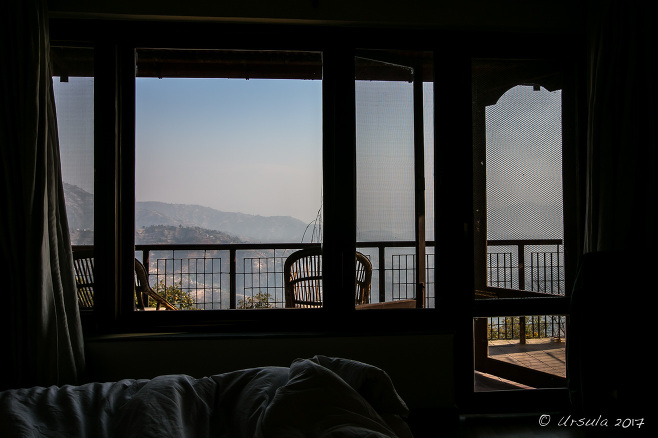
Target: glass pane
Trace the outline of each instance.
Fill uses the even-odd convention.
[[[387,52],[383,55],[401,56],[423,70],[422,97],[422,115],[414,105],[414,81],[417,75],[411,67],[363,57],[355,57],[356,79],[356,168],[357,190],[357,250],[365,254],[373,265],[372,286],[369,303],[383,303],[416,299],[417,289],[415,240],[430,240],[423,256],[425,263],[425,307],[435,307],[434,270],[434,168],[433,87],[431,69],[431,54]],[[416,236],[417,209],[421,212],[423,205],[415,206],[415,185],[416,181],[414,123],[416,117],[422,117],[424,136],[423,168],[425,176],[424,236]]]
[[[477,231],[475,252],[479,265],[478,289],[496,288],[528,291],[558,295],[564,295],[564,275],[562,157],[562,95],[558,80],[546,67],[532,63],[505,61],[475,61],[474,66],[474,105],[473,110],[475,157],[475,207]]]
[[[357,188],[357,241],[408,241],[414,239],[414,152],[413,71],[408,67],[394,67],[388,64],[356,58],[357,79],[360,75],[360,71],[367,68],[398,69],[410,79],[406,80],[356,80]]]
[[[274,52],[152,50],[138,50],[138,75],[136,82],[136,232],[137,257],[148,267],[150,287],[176,300],[177,307],[185,309],[272,308],[285,306],[283,271],[285,259],[296,250],[321,242],[322,208],[322,154],[321,83],[321,69],[320,53]],[[308,71],[309,59],[314,68]]]
[[[517,85],[503,94],[496,104],[486,107],[487,224],[487,240],[502,240],[563,239],[562,187],[561,90],[551,91],[541,87]]]
[[[94,84],[93,71],[90,66],[75,68],[76,63],[81,58],[90,64],[94,54],[91,49],[75,49],[53,48],[53,59],[55,74],[53,78],[53,88],[56,107],[61,165],[67,211],[67,216],[73,245],[93,245],[94,229]],[[61,67],[65,64],[68,68]]]
[[[425,227],[426,251],[426,276],[425,293],[426,299],[425,308],[434,308],[436,299],[435,260],[435,213],[434,190],[434,85],[432,80],[426,80],[423,85],[423,93],[424,147],[425,151],[424,160],[425,200]]]
[[[55,100],[61,167],[67,217],[74,258],[79,308],[84,311],[91,310],[94,304],[94,259],[93,255],[94,235],[94,91],[93,50],[88,48],[51,47],[51,55],[53,74],[53,91]]]
[[[534,315],[530,316],[478,318],[474,319],[475,343],[475,367],[474,382],[476,391],[527,389],[566,386],[566,315]]]

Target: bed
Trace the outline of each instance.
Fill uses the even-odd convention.
[[[151,379],[127,379],[122,381],[7,390],[0,393],[0,429],[3,437],[187,437],[249,437],[318,437],[322,438],[365,437],[389,437],[408,438],[412,436],[404,419],[409,410],[396,391],[388,373],[372,365],[347,359],[316,356],[310,359],[297,359],[287,367],[266,367],[247,369],[200,378],[180,374],[159,376]]]

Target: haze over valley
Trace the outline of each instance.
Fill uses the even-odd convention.
[[[288,216],[263,216],[221,211],[197,205],[171,204],[160,202],[136,202],[136,244],[175,243],[236,243],[259,242],[301,242],[305,232],[304,241],[310,241],[313,225],[307,228],[307,224],[298,219]],[[94,199],[93,195],[74,185],[63,183],[70,231],[73,244],[84,245],[93,245],[93,221]]]

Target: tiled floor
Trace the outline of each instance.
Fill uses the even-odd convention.
[[[553,374],[562,377],[566,377],[566,359],[565,340],[555,341],[550,338],[543,338],[539,339],[528,339],[525,344],[520,344],[518,340],[489,341],[489,356],[499,360]]]

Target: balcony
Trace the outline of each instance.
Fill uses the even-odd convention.
[[[268,297],[262,304],[266,307],[285,308],[283,268],[286,259],[293,251],[319,245],[295,243],[261,244],[162,244],[136,245],[135,256],[147,269],[150,283],[153,288],[163,290],[170,288],[178,289],[188,296],[188,309],[207,310],[247,308],[249,303],[258,298]],[[477,296],[488,298],[502,298],[514,296],[564,295],[564,254],[561,240],[488,241],[487,288]],[[370,300],[375,303],[415,298],[415,258],[413,241],[359,242],[356,248],[369,258],[373,266],[373,273]],[[489,318],[486,339],[495,340],[527,339],[541,337],[561,339],[564,335],[564,321],[540,316],[527,319],[522,325],[523,318]],[[436,295],[435,262],[435,241],[427,241],[426,245],[425,308],[434,308]],[[74,246],[74,251],[79,251],[90,247]]]
[[[284,277],[283,269],[286,258],[296,250],[312,247],[319,244],[287,244],[255,244],[135,245],[135,255],[147,268],[152,288],[166,292],[178,288],[187,299],[185,308],[200,310],[263,308],[285,308]],[[414,242],[369,242],[357,244],[357,249],[368,257],[373,265],[370,303],[378,303],[411,299],[415,298],[415,265]],[[434,270],[434,242],[427,242],[426,266],[425,307],[431,308],[435,307]]]
[[[135,256],[147,267],[150,285],[180,308],[194,310],[269,308],[285,308],[283,269],[286,258],[294,251],[319,245],[287,243],[283,244],[204,244],[182,245],[165,244],[135,245]],[[504,316],[475,319],[475,349],[476,369],[492,379],[519,387],[561,386],[565,378],[565,363],[566,317],[562,315],[534,315],[530,316]],[[565,295],[563,244],[561,240],[506,240],[487,242],[487,290],[475,292],[481,299]],[[373,269],[370,299],[372,304],[416,298],[414,241],[358,243],[356,248],[370,259]],[[436,295],[435,241],[427,241],[426,246],[425,308],[435,308]],[[167,296],[177,290],[178,298]],[[79,246],[73,251],[85,249]]]
[[[530,315],[526,316],[506,316],[483,318],[476,318],[474,322],[476,390],[524,389],[542,387],[562,387],[566,385],[566,315]],[[476,297],[483,299],[564,296],[566,288],[564,266],[564,249],[562,240],[499,240],[487,242],[487,290],[476,292]]]

